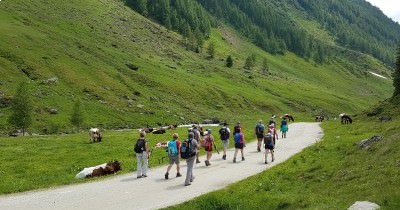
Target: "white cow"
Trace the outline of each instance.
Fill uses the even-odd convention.
[[[90,142],[94,142],[93,143],[97,141],[100,142],[101,142],[102,138],[102,136],[99,129],[97,128],[92,128],[89,130]]]

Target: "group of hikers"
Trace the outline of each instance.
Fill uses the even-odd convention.
[[[187,170],[185,182],[185,186],[191,185],[194,179],[193,172],[194,163],[202,163],[199,159],[199,149],[204,148],[206,152],[206,158],[205,163],[206,167],[211,165],[210,161],[212,156],[213,148],[219,153],[216,146],[214,137],[210,128],[204,133],[201,126],[194,124],[188,131],[188,138],[184,141],[180,141],[178,133],[174,133],[171,140],[167,142],[167,148],[169,163],[165,175],[165,179],[169,179],[170,171],[173,165],[176,164],[176,177],[181,177],[180,168],[180,158],[185,159],[187,164]],[[266,127],[261,120],[255,125],[254,133],[257,138],[257,151],[261,152],[262,143],[264,144],[265,154],[265,164],[268,163],[267,158],[268,154],[271,154],[271,162],[275,160],[274,155],[274,151],[278,134],[276,127],[275,115],[273,114]],[[246,142],[240,122],[235,125],[233,129],[233,135],[227,125],[226,121],[218,132],[222,144],[223,152],[222,159],[226,161],[227,155],[227,150],[229,147],[229,140],[232,135],[233,137],[235,148],[233,163],[236,163],[238,153],[240,150],[241,156],[241,160],[244,161],[245,159],[243,150],[246,146]],[[146,133],[141,131],[140,137],[137,141],[134,148],[137,159],[137,178],[142,178],[147,177],[148,160],[150,153],[149,145],[145,137]],[[280,126],[280,131],[282,134],[282,138],[286,138],[286,134],[288,131],[288,125],[287,118],[283,117]]]

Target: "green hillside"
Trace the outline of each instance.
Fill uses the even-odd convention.
[[[390,75],[390,70],[382,62],[367,54],[343,48],[326,62],[319,64],[312,59],[303,58],[289,51],[283,54],[273,55],[256,46],[230,25],[219,22],[210,31],[201,51],[197,53],[187,49],[186,38],[157,24],[135,12],[122,1],[93,0],[64,2],[52,0],[10,1],[0,1],[0,72],[0,130],[5,133],[11,129],[6,120],[10,114],[10,103],[20,81],[29,80],[29,85],[34,101],[34,122],[29,131],[37,133],[56,133],[73,131],[69,121],[75,99],[81,99],[85,113],[84,127],[98,126],[102,128],[122,128],[149,125],[191,122],[212,118],[231,121],[239,119],[249,119],[290,112],[302,120],[313,120],[312,115],[323,113],[336,115],[340,112],[356,113],[390,96],[392,91],[391,80],[387,80],[371,75],[368,71],[376,72],[386,76]],[[253,54],[256,58],[256,65],[250,69],[243,69],[246,58]],[[209,59],[206,49],[212,41],[216,47],[215,59]],[[225,60],[229,54],[233,57],[234,64],[232,68],[225,67]],[[269,74],[261,72],[261,64],[265,58],[269,68]],[[57,108],[58,114],[49,114],[49,108]],[[57,82],[51,84],[45,81],[56,77]],[[299,20],[310,25],[315,23],[306,19]]]

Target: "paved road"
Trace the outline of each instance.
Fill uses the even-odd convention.
[[[323,133],[318,123],[295,123],[289,125],[289,130],[288,137],[282,140],[278,140],[275,152],[275,163],[264,164],[263,154],[256,152],[256,142],[249,143],[245,149],[245,161],[232,162],[233,150],[229,150],[227,157],[228,160],[222,160],[220,155],[214,154],[211,161],[212,165],[206,168],[203,162],[196,165],[194,171],[195,179],[192,185],[185,187],[184,183],[186,168],[186,164],[183,164],[181,168],[183,176],[178,178],[174,178],[175,168],[172,168],[169,181],[164,179],[164,175],[166,167],[151,168],[147,178],[137,179],[135,173],[118,176],[102,181],[62,187],[58,188],[10,195],[4,196],[0,196],[0,209],[7,210],[19,209],[17,210],[34,209],[40,210],[51,209],[64,210],[79,209],[117,209],[121,210],[128,209],[155,209],[181,203],[188,200],[205,193],[226,187],[229,184],[246,178],[268,169],[286,160],[295,154],[318,141],[322,137]],[[203,156],[200,160],[204,160]]]

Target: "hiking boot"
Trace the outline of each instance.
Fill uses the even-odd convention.
[[[267,161],[265,161],[265,164],[267,164]]]
[[[260,147],[257,147],[257,151],[260,152],[261,152],[261,151]]]
[[[202,162],[198,160],[200,159],[196,159],[196,164],[199,163],[200,163]]]
[[[205,163],[206,166],[209,166],[210,165],[208,160],[206,160]]]
[[[142,178],[146,178],[148,176],[146,175],[142,175]]]
[[[226,155],[223,155],[222,159],[225,160],[226,160]]]
[[[185,186],[188,186],[192,184],[190,183],[185,183],[184,187]]]
[[[178,172],[176,176],[177,177],[181,177],[182,175]]]
[[[246,160],[244,159],[246,158],[242,157],[242,161]]]
[[[168,179],[169,173],[166,173],[165,175],[165,179]]]
[[[233,163],[236,163],[236,158],[234,158],[233,161]]]
[[[274,162],[274,158],[273,157],[272,162]]]

